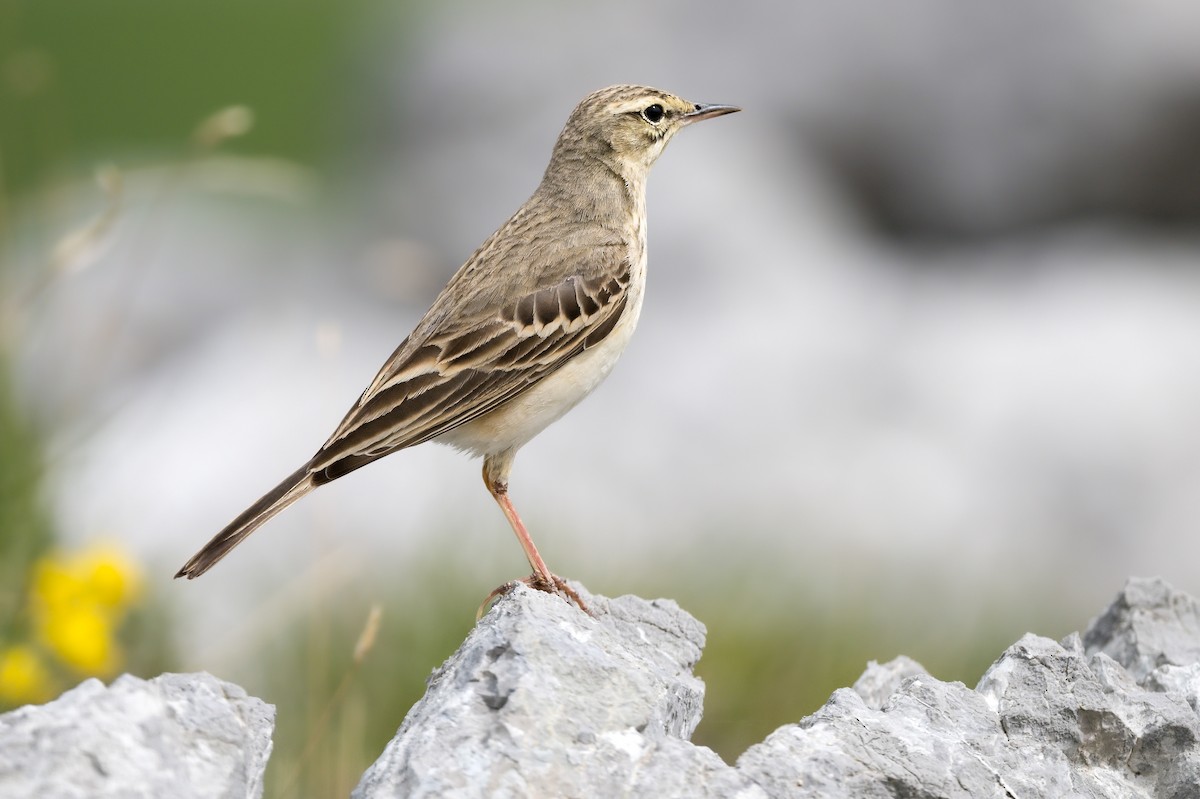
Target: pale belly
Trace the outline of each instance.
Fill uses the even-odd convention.
[[[586,350],[529,390],[488,414],[443,434],[434,440],[479,455],[491,455],[516,450],[574,407],[606,378],[629,342],[640,314],[642,295],[640,281],[635,281],[627,311],[608,336],[599,344]]]

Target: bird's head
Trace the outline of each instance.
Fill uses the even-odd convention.
[[[555,156],[592,157],[603,162],[626,179],[643,176],[661,153],[668,141],[682,128],[694,122],[738,111],[735,106],[693,103],[663,91],[643,86],[617,85],[596,91],[583,99],[570,115],[555,147]]]

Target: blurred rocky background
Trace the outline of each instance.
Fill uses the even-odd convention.
[[[909,654],[940,679],[975,682],[997,650],[1027,630],[1054,638],[1078,627],[1133,574],[1162,575],[1186,592],[1200,586],[1200,80],[1200,8],[1191,3],[1015,2],[984,6],[929,0],[894,9],[869,2],[509,4],[343,2],[160,4],[0,0],[0,646],[25,665],[61,654],[43,627],[38,575],[99,539],[119,542],[137,566],[141,622],[125,630],[123,667],[149,677],[165,667],[212,671],[280,707],[267,796],[299,783],[310,796],[346,793],[469,626],[480,598],[527,567],[471,462],[446,448],[416,448],[326,487],[278,518],[199,582],[171,583],[170,574],[220,527],[315,450],[460,262],[532,192],[568,111],[587,91],[616,82],[650,83],[698,101],[737,103],[745,112],[683,134],[661,159],[649,184],[651,283],[636,339],[603,389],[520,453],[512,493],[552,567],[607,594],[669,595],[708,625],[706,717],[694,736],[730,761],[773,728],[811,712],[873,660]],[[375,602],[385,609],[374,651],[356,660],[352,643]]]

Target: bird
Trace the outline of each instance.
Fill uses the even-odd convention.
[[[175,577],[193,579],[206,572],[258,528],[311,491],[394,452],[434,440],[482,458],[483,480],[517,537],[533,572],[523,581],[537,589],[561,595],[589,612],[579,594],[547,567],[509,497],[509,477],[517,450],[586,397],[606,378],[629,341],[641,312],[646,276],[646,183],[649,170],[674,134],[693,123],[740,111],[733,105],[694,103],[652,87],[622,84],[588,94],[571,112],[553,147],[548,167],[532,196],[466,260],[314,456],[229,523],[180,568]],[[496,588],[484,604],[515,585],[515,581]]]

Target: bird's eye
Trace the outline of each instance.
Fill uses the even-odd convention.
[[[662,119],[664,115],[664,110],[662,105],[656,103],[648,106],[642,111],[642,116],[649,122],[653,124],[659,123]]]

